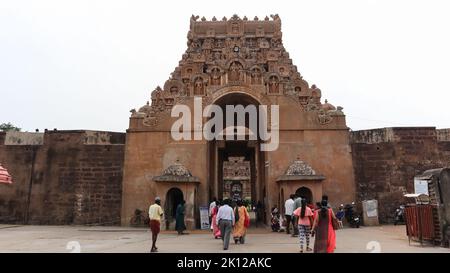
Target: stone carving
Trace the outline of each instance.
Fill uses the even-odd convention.
[[[231,32],[233,34],[238,34],[239,32],[239,25],[236,23],[232,23]]]
[[[346,115],[343,113],[343,110],[344,108],[340,106],[337,106],[337,108],[333,113],[333,115],[340,116]]]
[[[230,66],[229,71],[228,81],[231,82],[236,82],[241,80],[243,78],[241,77],[243,68],[241,64],[238,62],[232,62]]]
[[[286,77],[289,76],[289,72],[288,69],[283,66],[280,66],[279,69],[279,73],[282,77]]]
[[[292,176],[311,176],[316,175],[316,173],[314,169],[306,163],[298,158],[288,167],[288,168],[285,173],[285,175]]]
[[[225,180],[249,180],[250,178],[250,161],[245,161],[245,157],[229,157],[228,160],[223,163],[223,176]]]
[[[325,99],[325,103],[323,104],[322,105],[322,109],[327,112],[330,111],[335,111],[336,109],[336,107],[329,103],[327,99]]]
[[[275,38],[271,40],[271,47],[276,49],[280,49],[282,47],[282,43],[281,39],[277,38]]]
[[[143,121],[143,123],[144,125],[153,127],[157,125],[158,123],[158,119],[154,111],[153,110],[150,114],[146,115]]]
[[[274,14],[276,15],[270,15],[270,17],[274,20],[280,20],[280,18],[278,14]]]
[[[284,47],[282,42],[281,21],[278,15],[272,15],[261,20],[256,17],[252,20],[234,15],[229,19],[224,16],[221,22],[215,17],[210,21],[203,17],[191,15],[190,28],[187,37],[187,47],[178,65],[164,85],[163,89],[157,87],[151,96],[151,104],[143,106],[139,111],[130,113],[135,118],[142,118],[145,126],[155,126],[164,120],[173,106],[196,96],[210,97],[219,90],[229,86],[251,87],[262,96],[269,94],[288,96],[298,104],[299,108],[305,111],[319,111],[321,107],[321,91],[314,84],[310,87],[297,70]],[[328,117],[320,115],[321,123],[328,122]],[[331,116],[341,114],[338,109]]]
[[[266,38],[260,38],[259,41],[259,47],[262,49],[268,49],[270,48],[270,44]]]
[[[201,47],[200,42],[198,39],[195,39],[190,42],[190,44],[188,41],[188,47],[187,52],[195,52],[197,53],[201,51]]]
[[[257,40],[253,38],[249,38],[247,39],[246,40],[246,45],[245,45],[246,47],[251,49],[255,49],[257,44],[256,41]]]
[[[205,87],[204,81],[201,77],[197,77],[194,83],[194,95],[203,96],[205,92],[204,93]]]
[[[242,183],[238,182],[236,182],[231,185],[232,200],[238,200],[242,199],[242,192],[243,190]]]
[[[191,21],[197,21],[199,17],[200,16],[196,16],[192,15],[191,17]]]
[[[259,68],[253,68],[251,72],[251,84],[260,84],[262,83],[261,72]]]
[[[191,177],[192,175],[190,171],[183,165],[177,160],[174,164],[165,169],[162,175],[165,176],[169,176],[167,175],[174,176],[187,177]]]
[[[213,68],[211,72],[211,85],[217,86],[221,84],[221,73],[219,69],[217,68]]]
[[[299,96],[299,101],[301,106],[304,111],[308,110],[307,109],[308,101],[309,101],[308,96]]]
[[[310,112],[314,111],[318,111],[320,108],[318,104],[316,102],[313,97],[309,97],[308,103],[307,103],[306,107],[306,111]]]
[[[170,94],[174,96],[178,94],[178,90],[179,91],[177,86],[172,86],[170,89]]]
[[[139,110],[140,113],[149,113],[152,109],[152,108],[149,104],[149,100],[148,102],[147,100],[146,105],[142,106]]]
[[[278,94],[279,92],[279,82],[277,77],[275,76],[270,76],[268,83],[268,86],[269,94]]]
[[[331,122],[333,119],[330,114],[323,109],[320,109],[318,113],[318,118],[319,124],[323,125],[331,123]]]

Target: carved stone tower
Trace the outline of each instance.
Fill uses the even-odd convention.
[[[186,196],[188,187],[194,215],[192,226],[199,226],[199,206],[207,205],[211,197],[228,198],[233,187],[238,190],[239,186],[251,202],[263,204],[267,214],[273,205],[281,205],[290,194],[301,188],[312,188],[311,201],[319,200],[322,193],[329,195],[332,203],[351,202],[354,198],[354,183],[352,163],[348,141],[348,129],[342,107],[335,107],[326,101],[321,103],[322,91],[304,80],[282,43],[281,20],[277,14],[260,20],[257,16],[252,20],[234,15],[230,18],[206,20],[197,16],[191,16],[186,49],[179,63],[163,86],[155,88],[148,102],[137,111],[132,109],[126,145],[122,215],[122,223],[126,226],[136,207],[144,210],[155,195],[167,192],[167,196],[161,196],[162,200],[173,200],[169,193],[174,188],[178,188]],[[227,105],[278,105],[280,110],[279,117],[280,139],[278,150],[271,152],[260,151],[258,144],[262,141],[223,141],[189,140],[175,141],[170,134],[171,126],[178,119],[170,116],[173,105],[186,105],[192,110],[194,106],[194,97],[201,97],[203,106],[214,104],[223,108]],[[178,160],[190,171],[197,180],[179,183],[177,187],[176,181],[154,181],[156,177]],[[285,175],[286,170],[299,155],[306,164],[322,175],[312,182],[306,177]],[[246,178],[239,181],[224,174],[228,167],[242,164],[230,163],[229,158],[239,158],[247,168]]]

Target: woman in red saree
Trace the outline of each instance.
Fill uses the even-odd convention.
[[[220,229],[216,222],[216,218],[220,205],[219,201],[217,201],[215,206],[212,211],[212,220],[213,234],[215,239],[217,239],[221,238],[221,234]]]
[[[335,249],[336,245],[336,237],[332,222],[336,218],[331,208],[328,208],[328,204],[326,200],[321,201],[321,207],[318,211],[317,209],[315,215],[314,223],[312,228],[313,236],[315,236],[314,253],[333,253]]]

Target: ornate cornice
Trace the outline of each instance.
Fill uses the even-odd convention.
[[[297,158],[297,159],[292,162],[292,163],[287,169],[283,175],[278,178],[277,181],[309,180],[313,180],[320,181],[325,179],[325,177],[321,175],[318,175],[314,169],[309,165],[305,162]]]
[[[183,165],[177,160],[174,164],[170,166],[163,171],[162,175],[154,177],[152,181],[159,182],[199,182],[199,178],[192,176],[191,172]]]

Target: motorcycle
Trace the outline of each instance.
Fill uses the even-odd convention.
[[[134,215],[130,220],[130,225],[133,226],[148,226],[150,221],[148,217],[145,212],[139,209],[136,209]]]
[[[405,223],[404,215],[405,207],[404,205],[400,205],[400,207],[396,209],[394,217],[394,225],[397,225],[399,223]]]
[[[350,226],[354,228],[359,228],[361,224],[361,219],[359,215],[358,216],[354,210],[355,203],[353,201],[351,204],[347,204],[344,208],[345,213],[345,217]]]

